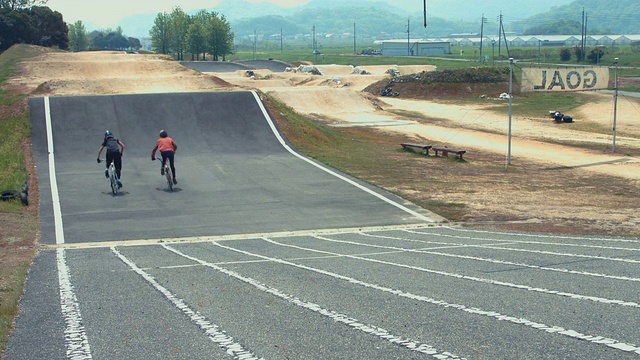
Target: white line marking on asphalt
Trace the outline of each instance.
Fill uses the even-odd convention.
[[[499,242],[506,242],[520,244],[525,244],[557,246],[575,247],[579,247],[597,249],[617,250],[630,251],[640,251],[640,249],[636,248],[616,247],[611,246],[591,245],[580,244],[570,243],[555,243],[551,242],[529,241],[524,241],[511,239],[509,240],[504,240],[492,238],[476,238],[457,235],[455,237],[467,239],[485,240],[489,240]],[[452,237],[454,236],[442,234],[435,234],[433,235],[446,236]]]
[[[401,338],[380,327],[364,324],[358,320],[328,309],[323,308],[319,305],[314,303],[304,301],[292,295],[287,294],[277,289],[271,287],[256,280],[219,266],[199,259],[183,253],[176,249],[163,244],[164,248],[176,254],[218,271],[254,286],[260,290],[280,298],[300,307],[317,312],[322,315],[330,318],[336,322],[345,324],[355,329],[377,336],[382,339],[406,348],[410,350],[430,355],[437,359],[460,359],[459,357],[447,352],[440,352],[431,346],[408,339]],[[226,248],[214,241],[212,243],[223,248]],[[235,251],[243,252],[232,248],[227,249]],[[266,261],[270,259],[265,257]]]
[[[229,354],[239,359],[245,359],[249,360],[256,359],[261,359],[238,343],[234,341],[233,337],[228,335],[216,325],[207,320],[205,316],[201,315],[198,311],[192,310],[183,300],[178,298],[167,289],[161,285],[150,275],[140,268],[133,262],[120,253],[115,247],[111,247],[111,251],[121,260],[169,300],[176,308],[189,317],[190,320],[199,326],[210,339]]]
[[[538,250],[531,250],[498,246],[478,245],[469,244],[466,246],[499,250],[505,250],[519,252],[525,252],[559,256],[570,257],[575,257],[621,262],[632,263],[640,263],[640,260],[625,259],[600,256],[586,255],[570,253],[562,253]],[[455,235],[427,233],[405,229],[406,232],[425,235],[431,235],[443,237],[455,238],[471,240],[494,241],[501,241],[498,239],[478,238],[468,237],[463,237]],[[502,240],[506,243],[532,244],[547,245],[557,245],[559,244],[548,243],[526,242],[522,242],[514,240]],[[618,248],[602,247],[599,246],[595,248],[604,249],[617,250],[640,251],[639,249]],[[590,248],[594,246],[580,245],[572,245],[577,246]]]
[[[513,316],[505,315],[492,311],[485,310],[474,307],[469,307],[459,304],[450,303],[420,295],[409,293],[404,291],[362,281],[357,279],[328,271],[294,263],[283,259],[269,257],[225,246],[215,242],[211,242],[215,245],[220,247],[247,255],[270,260],[274,262],[322,274],[354,284],[392,294],[398,296],[439,306],[460,310],[467,313],[484,316],[519,325],[523,325],[536,330],[541,330],[551,334],[558,333],[575,339],[579,339],[598,344],[602,344],[624,351],[640,354],[640,347],[613,339],[597,336],[591,336],[557,326],[551,326],[544,324]],[[265,241],[280,245],[294,247],[296,246],[286,245],[280,244],[268,238],[264,238]]]
[[[561,296],[579,300],[586,300],[613,305],[617,305],[640,308],[640,304],[629,301],[615,300],[592,296],[571,293],[541,288],[495,280],[459,274],[413,266],[353,255],[341,255],[344,257],[398,267],[450,277],[512,288],[517,289],[557,296]],[[369,244],[365,244],[349,241],[331,239],[323,236],[313,236],[315,238],[326,241],[352,245],[386,249],[406,252],[421,253],[430,253],[419,250]],[[294,247],[298,249],[330,255],[338,255],[340,254],[330,252],[300,247],[272,241],[280,246]]]
[[[635,243],[640,243],[640,239],[636,238],[627,238],[599,237],[601,238],[596,237],[586,236],[580,237],[576,236],[556,235],[535,234],[523,233],[505,233],[508,234],[512,234],[521,237],[547,238],[560,239],[583,240],[588,241],[620,242]],[[457,231],[464,232],[471,232],[493,234],[506,234],[493,231],[472,229],[459,228],[455,228],[448,226],[442,226],[445,228]]]
[[[56,244],[62,244],[65,242],[60,203],[58,191],[57,181],[55,168],[54,149],[52,129],[50,107],[49,97],[44,97],[44,103],[45,119],[47,139],[48,159],[50,184],[52,200]]]
[[[517,266],[548,271],[553,271],[563,273],[579,275],[598,277],[627,281],[640,282],[640,278],[637,278],[596,273],[558,268],[546,266],[533,265],[508,261],[477,257],[465,255],[453,254],[430,250],[420,249],[416,250],[422,253],[455,258],[466,259],[492,263]],[[432,242],[426,241],[380,235],[375,235],[364,232],[359,233],[364,236],[388,239],[422,243],[428,244]],[[451,244],[452,246],[435,248],[437,250],[451,248],[471,247],[468,245]]]
[[[435,224],[413,223],[415,224],[364,227],[348,228],[323,229],[292,231],[288,231],[265,233],[251,233],[210,236],[181,237],[173,238],[143,239],[120,240],[116,241],[93,242],[73,243],[46,245],[42,245],[42,249],[55,249],[59,248],[72,249],[107,248],[114,246],[120,247],[127,246],[156,245],[162,243],[201,243],[213,241],[228,241],[252,239],[259,239],[263,237],[305,236],[313,234],[324,234],[351,233],[361,231],[373,231],[401,229],[408,228],[417,229],[425,227],[429,227],[440,226]]]
[[[73,286],[71,283],[69,269],[66,263],[65,249],[58,249],[56,253],[57,257],[57,261],[59,284],[60,301],[62,313],[65,324],[64,334],[67,358],[75,360],[92,359],[91,351],[83,324],[79,303],[75,294]]]
[[[255,91],[251,91],[255,97],[256,101],[262,112],[272,131],[281,144],[287,151],[300,159],[305,161],[314,166],[348,183],[382,200],[387,203],[392,205],[426,222],[434,223],[434,220],[428,217],[410,209],[362,185],[315,162],[307,158],[302,156],[289,147],[279,133],[274,123],[261,101],[259,96]]]

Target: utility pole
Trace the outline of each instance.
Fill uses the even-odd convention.
[[[578,60],[581,61],[584,59],[584,49],[585,29],[585,13],[584,8],[583,6],[582,15],[581,32],[580,55]]]
[[[356,42],[356,23],[354,20],[354,55],[358,54],[357,53]]]
[[[283,31],[281,26],[280,36],[281,54],[283,53]]]
[[[316,32],[315,25],[313,25],[312,30],[312,37],[313,35],[312,42],[312,46],[315,54],[316,50]]]
[[[254,34],[253,51],[253,60],[257,59],[256,58],[256,54],[257,40],[257,34],[256,30],[254,30]]]
[[[501,49],[502,31],[502,18],[503,20],[502,12],[500,12],[499,19],[499,26],[498,30],[499,34],[498,43],[498,53],[499,59],[501,56]]]
[[[505,34],[503,22],[501,22],[501,29],[505,44],[505,47],[507,52],[507,56],[510,57],[510,52],[508,46],[508,42],[506,36],[506,32]]]
[[[480,57],[479,55],[480,61],[483,61],[482,55],[483,47],[483,27],[487,20],[484,16],[484,12],[482,15],[481,21],[481,25],[480,44]]]
[[[423,6],[424,24],[424,28],[427,28],[427,4],[426,0],[423,0]]]
[[[410,49],[410,19],[408,19],[407,28],[407,49],[408,51],[407,56],[411,56]]]

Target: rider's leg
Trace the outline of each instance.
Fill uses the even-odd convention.
[[[161,175],[164,175],[164,166],[166,162],[167,158],[167,156],[165,152],[161,152]]]
[[[122,158],[120,153],[117,153],[113,155],[113,158],[117,176],[119,180],[121,178],[122,162]]]
[[[175,157],[174,159],[175,152],[170,152],[168,155],[169,163],[173,176],[173,180],[174,184],[177,184],[176,177],[176,172],[174,164]]]
[[[109,176],[108,170],[110,165],[114,158],[113,154],[108,152],[106,153],[105,166],[106,166],[105,173],[105,177],[108,178]]]

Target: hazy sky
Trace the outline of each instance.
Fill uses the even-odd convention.
[[[222,0],[126,0],[48,0],[45,5],[53,10],[61,13],[65,21],[70,24],[80,20],[86,24],[92,23],[99,27],[112,27],[125,17],[136,14],[154,14],[160,12],[170,12],[174,7],[179,6],[185,11],[189,11],[195,9],[207,9],[218,5]],[[285,7],[291,7],[301,5],[310,1],[308,0],[247,0],[250,2],[268,2]]]

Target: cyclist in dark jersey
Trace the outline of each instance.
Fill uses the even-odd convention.
[[[122,163],[122,155],[124,154],[125,146],[123,142],[116,138],[110,130],[106,130],[102,144],[99,149],[98,152],[97,162],[100,163],[102,151],[106,149],[106,161],[105,177],[109,178],[108,169],[112,161],[113,161],[116,170],[116,174],[118,179],[117,182],[119,187],[122,187],[121,177]]]

